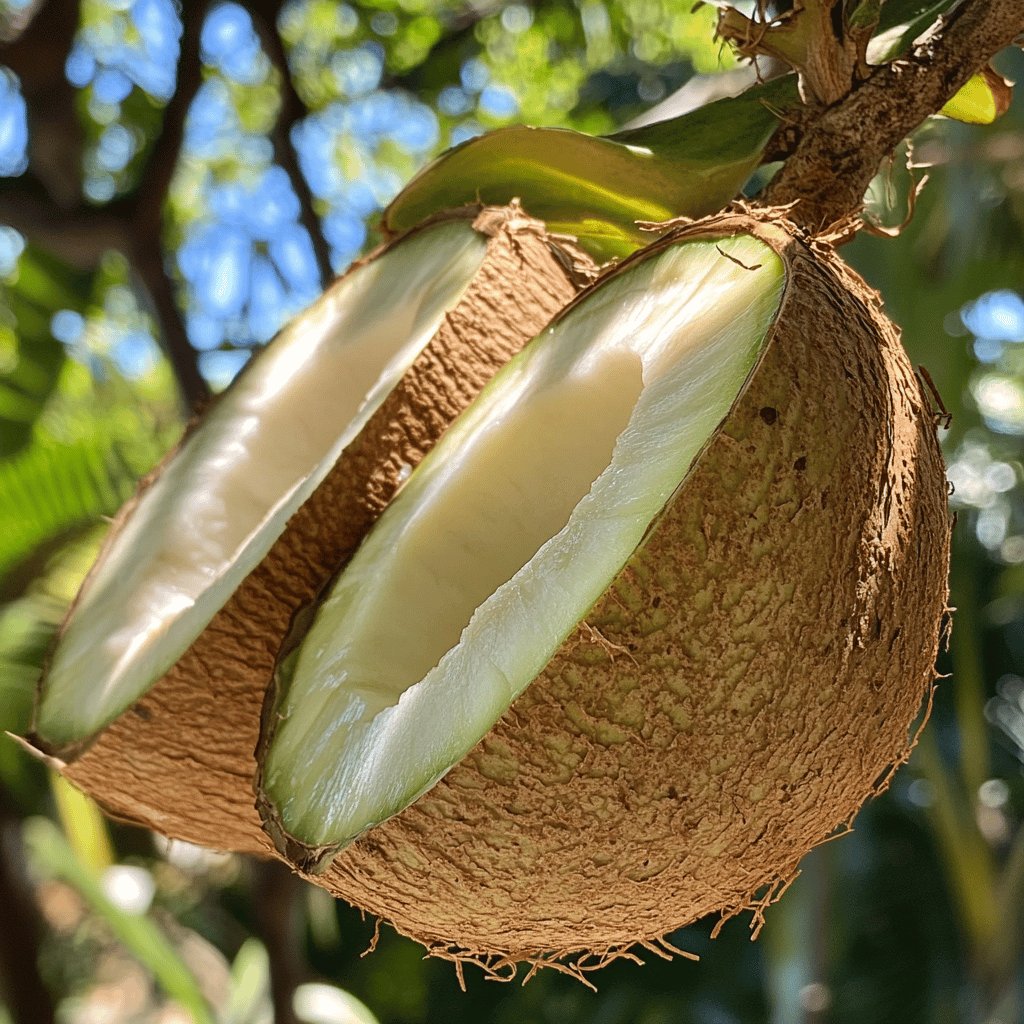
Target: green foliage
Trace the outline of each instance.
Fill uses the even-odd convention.
[[[0,729],[23,735],[29,728],[34,687],[53,635],[95,555],[106,523],[181,431],[170,367],[158,363],[144,380],[130,381],[120,373],[111,355],[111,343],[123,330],[147,321],[127,288],[128,268],[124,258],[109,255],[95,274],[83,274],[31,247],[20,255],[16,270],[2,286],[7,300],[0,313],[8,317],[0,333],[15,354],[14,371],[0,380],[0,399],[13,392],[21,396],[23,416],[0,419],[0,564]],[[18,794],[29,794],[36,781],[22,753],[8,743],[0,744],[0,780]],[[82,316],[83,334],[72,346],[58,341],[51,333],[52,318],[61,310]],[[35,391],[25,389],[25,380],[34,380]]]
[[[6,282],[0,282],[0,458],[14,454],[29,443],[35,423],[56,388],[65,357],[65,347],[51,335],[50,326],[53,315],[61,308],[79,309],[85,305],[92,276],[77,273],[53,256],[30,246],[19,258],[16,272]]]
[[[34,570],[33,576],[20,597],[0,605],[0,730],[22,734],[28,730],[32,698],[41,665],[55,631],[96,553],[102,528],[94,528],[74,540],[63,539]],[[0,758],[12,753],[12,748],[0,744]]]
[[[122,257],[109,256],[96,274],[84,275],[30,248],[21,254],[13,279],[6,284],[10,321],[5,331],[16,354],[12,373],[0,381],[0,396],[19,393],[24,416],[0,421],[0,522],[6,523],[0,542],[0,598],[17,597],[22,583],[8,576],[34,553],[85,531],[116,511],[181,430],[168,366],[158,364],[147,379],[133,383],[120,374],[110,346],[125,328],[136,328],[147,321],[127,287],[128,266]],[[76,312],[84,328],[77,341],[67,346],[51,334],[52,317],[60,310]],[[35,382],[34,393],[25,387],[26,380]]]
[[[591,132],[609,131],[616,123],[607,103],[616,76],[633,75],[647,82],[647,96],[614,103],[619,121],[659,97],[678,79],[684,62],[703,73],[733,66],[733,56],[713,40],[714,9],[707,5],[688,15],[668,0],[587,0],[578,4],[553,2],[480,5],[476,10],[454,0],[377,0],[357,8],[321,0],[302,0],[287,7],[280,25],[291,52],[291,64],[302,99],[315,111],[343,95],[330,58],[340,51],[369,41],[383,47],[387,69],[397,83],[415,90],[420,98],[433,102],[446,86],[459,86],[459,67],[470,58],[479,61],[490,81],[514,94],[519,104],[516,114],[498,118],[478,108],[470,115],[489,127],[517,119],[531,124],[582,127]],[[443,117],[449,129],[460,123],[466,114]],[[659,68],[677,65],[667,81],[659,77]],[[602,73],[610,77],[603,83],[594,82]]]
[[[54,824],[45,818],[34,818],[25,823],[24,836],[34,867],[46,877],[61,879],[72,886],[129,952],[138,958],[152,974],[164,990],[191,1014],[194,1024],[215,1024],[215,1016],[189,968],[155,923],[149,917],[129,913],[121,909],[105,894],[99,878],[87,864],[83,863]]]
[[[877,28],[868,50],[869,58],[876,63],[883,63],[906,51],[917,37],[930,27],[938,17],[952,9],[959,0],[884,0],[881,6]]]
[[[6,575],[43,546],[67,538],[113,514],[134,492],[137,478],[151,460],[146,455],[158,455],[160,451],[139,452],[119,426],[99,421],[90,436],[62,445],[35,444],[22,453],[0,462],[0,516],[13,527],[0,538],[0,574]]]

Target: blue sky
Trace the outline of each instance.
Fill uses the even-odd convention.
[[[270,83],[272,70],[247,11],[230,1],[212,8],[200,35],[205,78],[188,112],[178,208],[187,210],[181,243],[173,254],[188,335],[200,354],[201,368],[215,386],[223,386],[248,358],[250,345],[268,340],[284,321],[313,300],[323,287],[310,238],[299,222],[299,202],[286,172],[274,162],[273,148],[264,131],[247,130],[240,104]],[[341,271],[367,243],[367,223],[400,188],[404,177],[392,164],[396,151],[418,164],[439,148],[440,130],[435,111],[405,92],[381,89],[384,53],[378,44],[366,43],[335,53],[331,61],[338,98],[295,125],[291,140],[318,207],[334,270]],[[84,187],[87,198],[100,204],[114,197],[147,137],[129,114],[127,100],[141,92],[160,105],[174,93],[182,27],[172,0],[104,0],[107,16],[81,29],[64,67],[69,81],[84,92],[88,114],[96,126],[95,141],[84,161]],[[0,72],[0,176],[15,176],[25,171],[29,121],[15,76]],[[153,344],[134,330],[121,350],[125,369],[148,366],[141,350]],[[459,101],[469,111],[474,109],[488,85],[481,80]],[[9,232],[0,239],[0,261],[10,264],[18,255]],[[497,92],[486,100],[497,109],[513,110],[514,104]],[[75,343],[64,318],[61,339]]]

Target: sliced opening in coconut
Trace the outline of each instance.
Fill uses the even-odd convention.
[[[247,574],[263,559],[293,513],[311,494],[439,328],[447,310],[456,305],[485,258],[487,241],[467,220],[442,223],[417,231],[336,282],[314,306],[291,322],[218,401],[147,488],[112,537],[66,621],[41,687],[36,722],[36,736],[56,749],[91,737],[142,695],[181,656]]]
[[[338,848],[415,800],[473,747],[533,679],[620,572],[737,399],[762,352],[780,304],[785,278],[783,262],[767,245],[746,235],[665,246],[609,275],[499,373],[408,480],[317,610],[308,633],[279,666],[277,704],[265,718],[270,732],[262,770],[263,810],[269,829],[284,846],[305,848],[304,865],[321,868]]]

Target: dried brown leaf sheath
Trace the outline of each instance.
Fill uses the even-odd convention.
[[[63,773],[117,817],[148,826],[165,835],[223,849],[266,854],[271,852],[253,807],[254,758],[263,694],[281,643],[297,610],[308,604],[338,570],[412,468],[497,369],[544,325],[573,295],[590,269],[585,257],[547,235],[542,226],[516,208],[461,212],[449,216],[467,219],[488,239],[485,261],[457,307],[450,310],[439,331],[313,495],[294,516],[262,564],[250,574],[183,657],[148,693],[81,749],[66,751],[47,746],[45,737],[34,736],[36,746],[65,762]],[[132,514],[128,507],[114,530]]]

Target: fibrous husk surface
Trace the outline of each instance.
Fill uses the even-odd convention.
[[[518,960],[571,963],[577,973],[703,917],[759,906],[793,875],[800,857],[845,824],[911,750],[914,724],[930,691],[946,596],[949,533],[943,466],[928,402],[877,296],[823,243],[803,240],[778,217],[736,214],[685,226],[663,243],[751,231],[784,257],[789,275],[781,310],[759,366],[724,424],[630,562],[547,667],[473,751],[418,801],[345,848],[315,882],[379,916],[443,957],[476,961],[498,974]]]
[[[449,216],[467,218],[489,239],[486,257],[474,280],[436,334],[311,497],[294,515],[264,561],[250,574],[187,652],[157,684],[80,751],[55,751],[65,775],[112,814],[169,836],[223,849],[270,855],[273,851],[254,810],[253,779],[262,698],[282,642],[297,611],[310,603],[349,557],[409,472],[503,363],[546,325],[593,271],[586,257],[515,207],[462,211]],[[123,511],[114,530],[132,514],[130,506]]]

